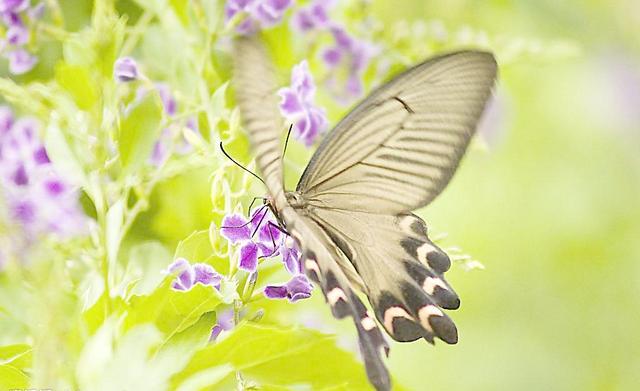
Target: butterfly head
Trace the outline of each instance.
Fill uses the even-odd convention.
[[[291,191],[293,192],[286,192],[285,195],[289,205],[295,209],[301,209],[305,205],[305,201],[300,192],[296,191]]]

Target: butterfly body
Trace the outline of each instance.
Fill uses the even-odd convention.
[[[282,158],[280,153],[282,121],[278,111],[273,72],[266,52],[257,38],[238,38],[235,43],[235,87],[241,113],[270,195],[269,205],[279,221],[300,247],[305,273],[320,287],[335,318],[352,317],[358,334],[358,341],[369,379],[377,390],[390,390],[390,378],[381,357],[390,350],[378,324],[396,341],[407,342],[422,338],[433,344],[436,337],[447,343],[457,343],[457,328],[443,310],[459,308],[460,300],[443,276],[451,264],[449,257],[429,239],[426,223],[411,211],[429,204],[444,188],[451,178],[474,132],[495,80],[497,67],[492,54],[476,51],[456,52],[428,60],[406,71],[373,92],[349,114],[324,138],[302,175],[295,191],[285,191],[282,179]],[[367,295],[373,311],[367,309],[356,292]]]

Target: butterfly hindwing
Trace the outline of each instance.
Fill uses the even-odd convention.
[[[432,343],[434,336],[448,343],[457,343],[457,333],[454,323],[442,310],[459,308],[459,298],[445,279],[443,274],[450,266],[449,257],[428,238],[425,224],[419,217],[412,214],[404,214],[395,216],[379,215],[367,213],[314,208],[311,217],[326,231],[333,242],[351,262],[363,281],[377,319],[394,339],[405,342],[423,338]]]
[[[389,374],[382,360],[382,355],[388,355],[388,346],[373,316],[367,309],[358,296],[344,271],[340,266],[339,260],[342,256],[340,250],[314,221],[300,215],[293,208],[287,207],[280,213],[289,231],[301,248],[303,264],[308,277],[319,285],[332,312],[336,318],[352,317],[358,333],[358,340],[368,377],[377,390],[389,390],[391,384]]]

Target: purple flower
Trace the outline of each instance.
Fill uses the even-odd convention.
[[[37,123],[29,119],[20,119],[14,122],[12,112],[7,107],[0,107],[0,191],[1,203],[7,207],[8,214],[22,230],[20,231],[28,242],[36,239],[42,234],[56,234],[62,237],[67,237],[85,233],[89,221],[83,213],[78,200],[78,195],[74,187],[56,172],[38,135]]]
[[[133,58],[129,57],[122,57],[117,59],[114,65],[114,76],[118,81],[123,82],[130,82],[135,80],[139,77],[139,73],[138,66],[136,62]]]
[[[163,129],[158,140],[155,143],[149,161],[153,166],[158,167],[162,165],[166,161],[169,156],[169,147],[168,145],[171,141],[171,131],[168,129]]]
[[[305,7],[300,8],[293,17],[293,27],[299,31],[306,32],[313,30],[327,28],[330,24],[330,20],[328,14],[329,9],[334,5],[335,1],[331,0],[315,0]]]
[[[13,113],[8,107],[4,106],[0,106],[0,159],[1,157],[1,149],[2,141],[5,135],[10,131],[14,121]]]
[[[295,302],[301,299],[310,298],[313,287],[305,275],[299,274],[295,276],[288,282],[284,285],[279,286],[275,285],[270,285],[264,288],[264,292],[265,296],[271,299],[281,299],[286,298],[291,302]]]
[[[18,26],[23,26],[24,24],[21,17],[18,13],[9,11],[7,12],[0,12],[2,19],[4,23],[7,27]]]
[[[20,12],[24,10],[29,6],[30,0],[0,0],[0,12],[4,13],[7,12]]]
[[[293,0],[228,0],[225,6],[225,20],[228,21],[241,11],[247,14],[246,19],[239,24],[236,29],[241,34],[250,34],[262,28],[272,27],[279,23],[287,9],[293,4]]]
[[[23,74],[29,71],[34,67],[37,62],[37,58],[24,49],[17,49],[8,53],[7,56],[9,60],[9,70],[11,73],[16,75]]]
[[[220,284],[222,277],[212,266],[204,263],[199,263],[191,265],[185,258],[178,258],[167,268],[167,273],[176,274],[175,280],[173,281],[172,286],[173,290],[187,291],[189,290],[198,283],[219,289]]]
[[[334,45],[324,50],[322,57],[332,75],[339,74],[336,70],[340,67],[346,68],[347,74],[344,84],[347,97],[355,98],[360,96],[363,91],[363,86],[362,77],[371,59],[376,55],[378,51],[374,46],[367,42],[358,40],[351,36],[342,28],[338,26],[334,26],[330,29],[334,39]],[[330,85],[336,85],[336,78],[329,78]],[[337,95],[344,95],[344,93],[340,93]],[[347,102],[351,99],[346,98]]]
[[[294,137],[305,144],[307,146],[311,146],[319,134],[327,129],[328,122],[324,110],[314,105],[315,85],[306,60],[293,67],[290,87],[281,88],[278,92],[281,98],[280,109],[283,116],[289,121],[295,124]]]
[[[234,326],[234,314],[233,309],[228,309],[217,312],[217,323],[212,328],[210,337],[209,341],[213,341],[224,331],[231,330]]]
[[[165,83],[156,83],[156,88],[163,104],[164,109],[166,114],[170,116],[174,116],[177,112],[177,103],[173,95],[169,86]]]
[[[29,39],[29,31],[26,27],[19,25],[13,25],[7,30],[6,35],[6,39],[9,44],[15,46],[21,46],[27,43]]]
[[[221,233],[231,244],[235,244],[240,246],[240,251],[239,268],[249,272],[256,272],[259,257],[269,257],[274,256],[278,253],[280,242],[281,232],[275,226],[275,219],[271,216],[271,212],[265,207],[261,207],[254,212],[248,222],[243,216],[236,214],[232,214],[225,217],[222,222]]]

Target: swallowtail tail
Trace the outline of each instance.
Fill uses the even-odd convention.
[[[428,205],[447,185],[467,147],[490,95],[496,78],[497,64],[492,54],[479,51],[460,51],[431,58],[405,71],[374,91],[330,131],[312,157],[294,191],[285,191],[283,183],[281,146],[283,122],[278,109],[277,84],[268,54],[257,37],[240,37],[234,43],[235,74],[234,85],[241,114],[269,194],[269,205],[283,227],[294,238],[301,250],[305,273],[321,288],[335,318],[352,317],[358,333],[360,348],[370,382],[379,390],[390,390],[390,377],[382,359],[389,349],[376,320],[394,340],[406,342],[423,338],[432,344],[436,337],[449,344],[457,343],[457,330],[453,322],[443,311],[458,309],[460,300],[443,276],[450,266],[450,258],[428,238],[425,222],[410,211]],[[364,293],[371,303],[373,313],[366,308],[357,295],[357,291]]]

